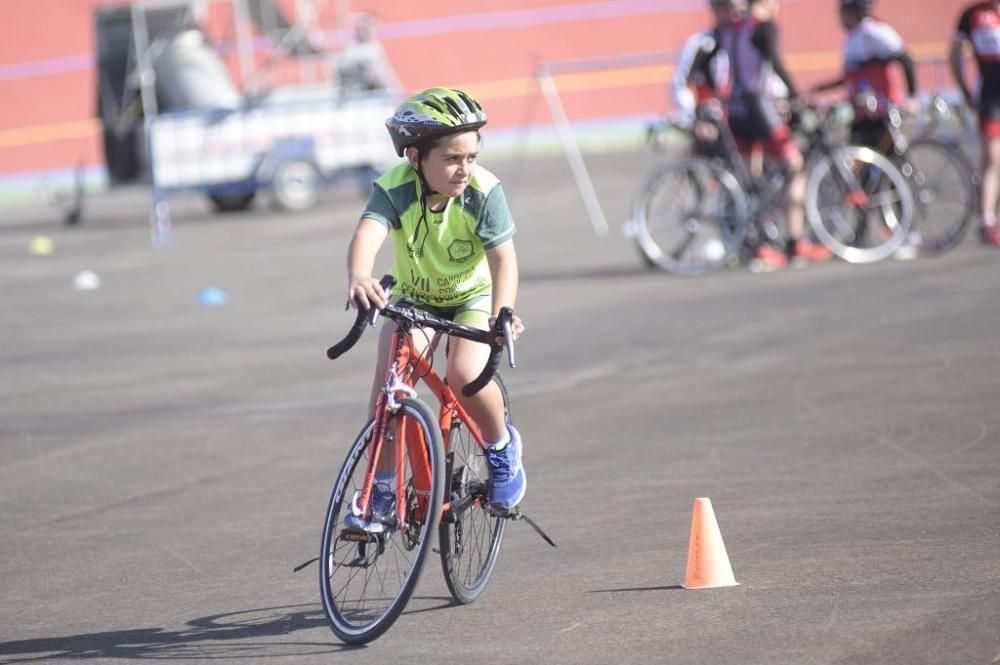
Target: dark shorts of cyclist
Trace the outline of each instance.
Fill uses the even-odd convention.
[[[983,161],[980,192],[980,205],[982,213],[980,236],[983,243],[994,246],[1000,246],[1000,231],[997,224],[997,203],[1000,196],[1000,0],[990,0],[969,5],[960,16],[949,58],[952,73],[967,104],[979,110],[980,128],[983,139]],[[970,45],[977,63],[981,80],[979,100],[975,101],[964,75],[963,62],[963,47]]]
[[[749,156],[759,151],[768,158],[783,162],[801,161],[801,154],[789,127],[781,117],[774,100],[763,96],[758,96],[730,103],[728,121],[740,151]]]
[[[1000,139],[1000,80],[984,81],[977,107],[979,118],[980,133],[985,140]]]

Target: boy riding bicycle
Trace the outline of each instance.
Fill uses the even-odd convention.
[[[353,307],[383,308],[387,303],[381,284],[372,275],[377,252],[388,236],[393,239],[394,261],[391,273],[397,280],[396,293],[437,316],[482,329],[489,329],[502,307],[514,307],[518,282],[518,266],[512,238],[515,226],[500,183],[492,173],[477,165],[480,142],[479,130],[488,120],[478,100],[459,89],[431,88],[406,99],[385,123],[398,155],[407,159],[378,178],[350,243],[347,260],[349,301]],[[488,444],[489,498],[492,505],[508,510],[516,506],[524,496],[526,481],[521,462],[521,439],[517,430],[505,423],[503,399],[498,387],[491,383],[469,398],[459,392],[458,399],[477,424]],[[490,348],[467,340],[452,338],[447,359],[448,384],[461,387],[476,378],[486,363]],[[381,456],[371,503],[375,519],[367,521],[358,515],[348,515],[347,525],[373,531],[383,528],[377,517],[391,513],[394,507],[391,455]],[[387,369],[393,327],[382,327],[369,411],[374,414],[376,400]],[[414,354],[433,354],[436,341],[430,332],[413,331]],[[523,323],[514,315],[511,328],[515,339],[524,331]]]

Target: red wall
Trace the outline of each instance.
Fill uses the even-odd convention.
[[[537,63],[675,50],[687,35],[707,23],[707,11],[695,0],[483,0],[458,6],[438,0],[403,3],[392,0],[350,2],[352,11],[369,10],[380,18],[383,43],[404,86],[413,90],[437,84],[465,85],[484,99],[494,128],[518,124],[533,103],[535,122],[548,120],[531,78]],[[93,10],[103,0],[34,0],[0,3],[0,175],[102,162],[94,121]],[[558,79],[570,118],[581,119],[659,112],[667,106],[664,81],[671,69],[665,64]],[[835,70],[843,36],[836,19],[836,0],[786,0],[779,15],[784,49],[801,86]],[[964,0],[937,0],[915,3],[911,0],[881,0],[877,13],[897,28],[916,55],[943,55]],[[213,31],[219,39],[229,10],[222,5],[213,10]],[[334,3],[327,2],[321,22],[332,30]],[[65,72],[27,76],[42,66],[62,66]],[[923,85],[935,84],[928,68],[924,68]],[[283,0],[278,4],[291,8],[295,0]]]

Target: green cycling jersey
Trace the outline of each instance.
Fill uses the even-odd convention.
[[[362,215],[384,225],[392,238],[395,258],[391,273],[397,280],[396,292],[425,304],[442,307],[456,306],[489,292],[492,286],[486,251],[507,241],[514,235],[516,228],[499,180],[483,167],[477,165],[468,185],[461,194],[448,200],[444,209],[436,212],[420,204],[424,191],[418,175],[409,162],[402,162],[376,179],[373,192]]]

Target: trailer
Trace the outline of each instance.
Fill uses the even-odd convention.
[[[155,245],[171,242],[170,197],[185,193],[203,193],[219,213],[245,209],[261,194],[283,210],[302,210],[314,204],[323,186],[349,176],[366,186],[396,159],[383,127],[401,97],[399,84],[377,40],[369,17],[336,16],[337,24],[354,25],[354,34],[342,27],[325,28],[318,22],[324,0],[297,0],[298,20],[290,20],[273,0],[139,0],[125,5],[101,5],[95,10],[98,51],[98,105],[111,184],[146,181],[152,189],[150,217]],[[228,24],[217,31],[230,41],[213,41],[211,25]],[[283,67],[284,79],[268,76]],[[290,64],[298,75],[288,80]]]
[[[150,124],[149,149],[153,194],[153,222],[158,241],[169,241],[169,197],[177,193],[203,192],[220,212],[245,209],[260,192],[269,195],[273,204],[287,210],[302,210],[313,206],[323,186],[345,177],[357,178],[363,186],[397,160],[385,133],[384,119],[392,115],[397,99],[391,94],[369,94],[346,97],[329,97],[243,107],[231,110],[194,110],[160,114]]]

